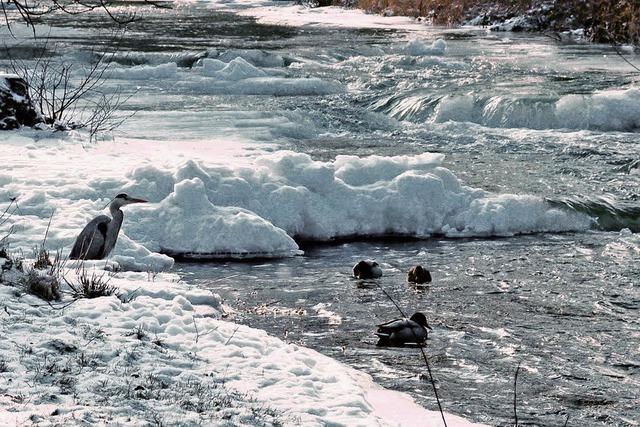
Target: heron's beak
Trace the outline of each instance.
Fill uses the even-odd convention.
[[[129,204],[138,203],[148,203],[148,201],[143,199],[132,198],[128,198],[127,201]]]

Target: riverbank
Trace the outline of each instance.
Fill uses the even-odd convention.
[[[411,16],[431,24],[451,26],[466,25],[481,25],[496,31],[523,31],[568,34],[596,43],[628,44],[637,45],[640,41],[640,5],[633,2],[608,2],[597,0],[582,1],[568,0],[531,0],[527,1],[481,0],[470,1],[444,0],[385,0],[381,1],[367,0],[359,0],[355,2],[346,1],[345,5],[358,8],[373,13],[388,16]]]
[[[0,424],[5,426],[113,424],[124,425],[306,425],[397,425],[437,425],[441,414],[420,408],[408,395],[381,388],[368,376],[307,348],[283,342],[261,330],[224,321],[226,308],[216,294],[184,284],[177,275],[168,273],[106,273],[98,263],[84,270],[90,280],[108,282],[114,294],[89,299],[73,297],[66,282],[75,283],[83,273],[63,265],[53,276],[47,273],[48,268],[37,271],[30,260],[22,260],[19,265],[1,257],[0,293],[4,308],[0,313],[0,408]],[[48,277],[60,281],[61,298],[48,302],[34,295],[26,283],[28,275],[32,277]],[[448,425],[467,426],[475,425],[457,416],[447,415]]]

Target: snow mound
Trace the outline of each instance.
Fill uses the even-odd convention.
[[[263,77],[267,76],[267,73],[254,66],[242,58],[241,57],[237,57],[220,69],[215,71],[210,71],[218,65],[217,63],[212,63],[212,59],[208,61],[208,65],[205,65],[203,69],[203,74],[213,77],[216,77],[222,80],[235,81],[258,77]]]
[[[539,197],[492,193],[464,186],[454,174],[441,166],[443,155],[426,153],[418,156],[372,157],[339,156],[331,162],[314,161],[306,154],[283,151],[258,158],[252,168],[211,167],[189,162],[178,168],[173,175],[176,190],[151,211],[143,206],[132,212],[135,217],[128,229],[131,236],[153,249],[160,247],[196,252],[253,251],[289,251],[295,254],[295,244],[285,235],[310,240],[323,240],[351,236],[369,236],[393,234],[422,237],[438,234],[454,237],[479,236],[506,236],[526,233],[583,230],[590,228],[593,222],[590,216],[551,206]],[[142,181],[130,183],[145,197],[145,189]],[[180,208],[183,199],[194,207],[187,210]],[[157,188],[150,185],[148,191],[158,197]],[[167,222],[159,231],[155,224]],[[198,233],[207,234],[206,239],[198,238]],[[218,239],[217,234],[224,235],[226,239]]]
[[[178,66],[175,62],[170,62],[157,65],[141,65],[129,67],[109,67],[104,74],[105,78],[128,80],[137,80],[156,79],[171,78],[175,76],[177,72]]]
[[[207,198],[205,186],[200,178],[196,177],[192,179],[185,179],[177,183],[173,192],[161,202],[154,206],[137,208],[133,213],[137,219],[126,231],[148,248],[170,254],[195,257],[228,256],[238,257],[245,256],[288,256],[300,253],[296,244],[285,232],[251,212],[241,208],[214,206]]]
[[[230,62],[238,58],[242,59],[246,62],[258,67],[269,67],[276,68],[285,66],[285,62],[282,56],[272,53],[260,50],[236,49],[229,49],[216,58],[224,62]]]
[[[119,269],[129,271],[152,271],[156,272],[168,270],[173,267],[174,261],[171,257],[161,254],[152,252],[147,248],[132,240],[126,234],[121,233],[110,259],[118,264]]]
[[[409,55],[413,56],[436,55],[444,55],[446,48],[446,42],[442,39],[438,39],[429,45],[426,44],[423,40],[417,39],[412,39],[406,44],[405,48],[405,52]]]

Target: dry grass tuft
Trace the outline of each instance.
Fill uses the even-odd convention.
[[[95,298],[113,295],[117,293],[118,288],[109,284],[111,277],[104,272],[100,274],[93,272],[89,274],[84,267],[77,272],[77,282],[73,283],[65,279],[65,281],[71,290],[73,298]]]

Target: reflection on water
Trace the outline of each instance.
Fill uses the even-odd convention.
[[[520,363],[518,406],[520,422],[538,425],[563,425],[568,415],[573,425],[632,425],[639,415],[636,399],[640,398],[639,327],[640,291],[634,283],[640,270],[630,257],[621,256],[612,264],[611,245],[618,245],[619,234],[536,236],[489,240],[437,240],[406,242],[358,242],[306,248],[306,256],[287,260],[251,263],[179,264],[178,269],[187,282],[217,291],[236,312],[232,319],[259,328],[293,343],[300,343],[370,373],[380,384],[412,394],[417,400],[435,410],[435,403],[417,350],[376,348],[375,324],[399,316],[391,302],[384,297],[377,284],[385,288],[407,313],[419,310],[425,312],[433,329],[427,349],[446,410],[495,425],[512,424],[512,383],[516,366]],[[376,282],[362,282],[351,278],[350,267],[362,258],[375,258],[384,269],[384,276]],[[419,290],[405,283],[406,270],[419,263],[430,268],[434,279],[432,286]]]

